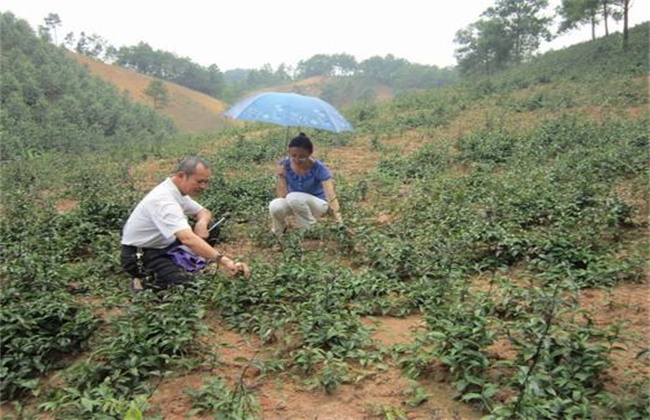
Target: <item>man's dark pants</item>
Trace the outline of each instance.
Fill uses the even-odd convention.
[[[145,248],[139,248],[141,252],[140,258],[137,257],[138,248],[133,246],[122,245],[121,252],[121,264],[124,271],[134,277],[141,279],[144,283],[145,288],[163,289],[176,284],[180,284],[190,282],[194,277],[183,268],[174,263],[171,257],[168,253],[168,248],[161,249]]]

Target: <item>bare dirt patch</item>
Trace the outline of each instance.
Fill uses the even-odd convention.
[[[613,364],[607,371],[608,376],[606,386],[611,392],[630,384],[630,378],[646,378],[650,376],[650,358],[640,356],[642,352],[648,350],[648,343],[650,343],[650,282],[647,278],[642,284],[621,284],[609,290],[598,290],[590,289],[582,291],[579,298],[581,306],[585,309],[587,316],[591,318],[598,328],[604,329],[616,326],[620,327],[620,349],[612,353]]]
[[[407,404],[415,383],[402,376],[398,367],[390,365],[385,369],[358,369],[360,379],[354,383],[343,384],[330,394],[316,388],[303,377],[287,374],[263,376],[257,369],[247,366],[254,357],[262,360],[271,357],[273,348],[263,346],[257,338],[238,334],[225,327],[214,313],[208,321],[213,332],[202,340],[212,349],[219,361],[217,368],[182,376],[163,379],[150,401],[152,408],[148,414],[163,415],[165,419],[184,419],[191,408],[191,398],[181,391],[188,388],[199,389],[209,377],[218,376],[227,380],[231,388],[239,381],[243,381],[248,389],[255,392],[261,412],[260,418],[273,420],[290,419],[324,419],[337,420],[382,418],[386,412],[400,412],[412,419],[480,419],[480,413],[465,405],[453,400],[452,392],[448,385],[431,380],[424,382],[424,387],[431,398],[416,408]],[[421,322],[418,316],[403,318],[379,317],[366,318],[362,321],[375,329],[373,336],[380,346],[387,347],[412,340],[412,334]],[[208,413],[194,418],[213,418]]]
[[[78,205],[78,200],[69,199],[65,199],[60,201],[56,204],[56,209],[57,213],[62,214],[68,213],[69,212],[75,209]]]

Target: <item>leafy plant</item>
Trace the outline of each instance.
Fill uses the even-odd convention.
[[[74,303],[65,293],[31,293],[11,288],[2,289],[0,297],[0,335],[2,339],[0,346],[1,361],[0,378],[0,395],[3,399],[12,400],[29,391],[36,393],[39,377],[65,365],[65,358],[74,355],[86,348],[89,338],[98,326],[98,322],[89,309]]]
[[[183,390],[191,398],[193,409],[188,412],[188,416],[192,416],[207,412],[211,413],[215,418],[224,419],[243,419],[259,415],[260,409],[253,394],[248,390],[241,380],[237,384],[234,389],[230,389],[225,380],[219,377],[210,378],[199,390],[187,389]]]

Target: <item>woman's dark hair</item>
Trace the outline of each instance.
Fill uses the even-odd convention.
[[[313,152],[313,145],[311,141],[305,133],[300,132],[298,136],[294,137],[289,143],[288,148],[294,147],[303,149],[309,152],[310,156]]]

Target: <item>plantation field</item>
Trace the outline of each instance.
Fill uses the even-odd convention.
[[[208,134],[178,134],[172,141],[110,148],[80,154],[48,152],[26,154],[2,164],[0,336],[2,340],[1,390],[3,418],[111,419],[124,418],[314,419],[647,418],[650,393],[648,225],[649,188],[648,69],[616,73],[626,66],[636,70],[636,58],[597,68],[592,57],[602,57],[607,43],[561,54],[511,74],[440,90],[400,94],[388,101],[355,103],[342,110],[356,128],[355,133],[337,134],[305,130],[315,142],[315,156],[332,168],[347,230],[341,230],[328,217],[307,233],[292,232],[279,239],[269,234],[267,204],[275,196],[273,165],[285,152],[287,129],[250,123]],[[195,284],[162,292],[132,293],[119,265],[119,238],[126,216],[146,191],[171,173],[179,157],[199,153],[213,164],[214,179],[200,201],[217,214],[232,213],[222,232],[221,250],[250,264],[251,279],[229,278],[212,268],[197,276]],[[560,74],[548,70],[579,59],[599,70],[592,73]]]

